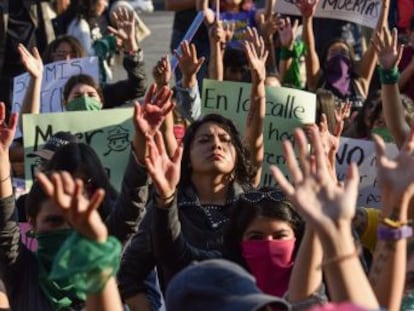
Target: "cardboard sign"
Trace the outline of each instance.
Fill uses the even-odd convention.
[[[381,197],[377,177],[375,146],[374,142],[366,140],[353,139],[349,138],[341,138],[339,149],[336,156],[336,167],[338,180],[344,180],[348,166],[353,162],[357,164],[359,170],[360,178],[358,202],[357,202],[359,206],[381,208]],[[393,158],[398,155],[398,150],[395,144],[388,143],[386,146],[386,153],[388,157]]]
[[[81,141],[86,143],[92,147],[98,155],[110,178],[112,185],[119,190],[120,188],[125,168],[127,164],[130,152],[130,144],[133,138],[135,131],[132,122],[133,109],[129,108],[114,109],[98,111],[82,111],[59,113],[37,114],[39,115],[27,114],[23,115],[24,133],[25,163],[26,189],[29,189],[32,183],[32,177],[36,170],[36,158],[27,157],[26,155],[42,148],[47,140],[55,133],[59,131],[69,131],[77,136]]]
[[[319,0],[314,17],[337,19],[356,23],[371,28],[375,28],[381,11],[382,4],[382,0]],[[296,5],[296,0],[281,0],[276,2],[275,9],[277,13],[293,15],[301,15]]]
[[[262,176],[262,186],[269,186],[276,184],[268,171],[269,165],[277,165],[287,174],[287,170],[285,166],[285,158],[283,154],[282,145],[283,140],[288,139],[294,144],[293,132],[295,128],[315,122],[316,96],[314,93],[307,92],[296,89],[283,87],[266,87],[266,115],[264,129],[264,142],[265,146],[264,163],[264,168]],[[203,114],[214,113],[220,114],[234,121],[242,134],[245,127],[246,117],[250,104],[251,85],[248,83],[244,83],[210,80],[204,80],[203,84],[202,101],[202,108]]]
[[[81,58],[64,61],[60,61],[45,65],[43,74],[41,94],[40,105],[40,112],[60,112],[64,111],[62,104],[62,95],[64,86],[69,78],[74,75],[83,74],[90,75],[95,81],[99,82],[99,72],[98,57],[88,57],[86,58]],[[20,112],[23,104],[24,98],[30,82],[30,77],[29,73],[24,73],[14,78],[12,108],[12,112]],[[16,138],[23,136],[19,129],[16,132]]]

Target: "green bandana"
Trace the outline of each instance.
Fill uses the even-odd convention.
[[[84,111],[86,110],[90,111],[94,111],[101,110],[103,104],[96,99],[92,97],[86,96],[80,96],[67,103],[66,108],[67,111]]]
[[[288,52],[289,55],[281,55],[281,59],[289,56],[293,58],[292,59],[291,65],[287,70],[282,81],[284,85],[288,85],[300,89],[304,88],[304,84],[301,78],[300,67],[300,60],[301,56],[305,54],[305,46],[303,41],[295,41],[294,45],[293,50]],[[281,54],[286,54],[286,51],[281,51]]]
[[[87,296],[77,291],[69,279],[62,279],[58,281],[53,281],[49,278],[49,274],[52,268],[53,262],[59,250],[67,238],[73,233],[73,229],[63,229],[50,232],[36,234],[38,245],[38,249],[36,253],[38,261],[39,273],[39,282],[43,292],[47,297],[55,310],[60,310],[71,305],[73,301],[84,301]]]

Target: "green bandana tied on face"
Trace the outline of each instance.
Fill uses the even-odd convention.
[[[83,237],[73,230],[59,230],[52,233],[38,234],[39,249],[37,253],[39,265],[39,278],[41,287],[43,291],[48,298],[55,310],[60,310],[63,308],[71,306],[74,302],[85,301],[87,294],[93,294],[102,291],[109,278],[115,275],[119,267],[120,259],[121,245],[117,239],[113,237],[108,237],[107,241],[103,243],[92,241]]]
[[[86,111],[84,110],[90,111],[94,111],[101,110],[103,104],[93,97],[85,96],[80,96],[67,103],[66,107],[66,111]]]
[[[51,281],[49,277],[49,274],[52,268],[54,260],[59,250],[67,239],[74,231],[71,229],[63,229],[50,232],[36,234],[38,245],[37,255],[39,272],[39,282],[43,292],[49,300],[52,306],[56,310],[60,310],[71,305],[75,301],[85,301],[86,295],[75,289],[74,285],[68,280]]]

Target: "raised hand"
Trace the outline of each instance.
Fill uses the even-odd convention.
[[[197,83],[196,76],[201,67],[205,60],[205,57],[197,58],[197,52],[196,48],[194,44],[189,44],[188,41],[183,41],[180,46],[181,50],[181,55],[176,51],[173,52],[177,58],[179,67],[183,75],[183,83],[184,87],[189,87],[193,86]]]
[[[375,34],[374,40],[371,41],[378,55],[378,60],[382,68],[389,70],[397,67],[402,55],[403,50],[403,46],[398,45],[398,34],[396,28],[393,29],[391,35],[387,27],[383,27],[381,33],[377,32]]]
[[[172,91],[169,87],[165,86],[158,90],[154,83],[148,90],[142,105],[136,102],[135,105],[133,120],[136,131],[144,135],[148,135],[153,136],[158,130],[164,120],[166,115],[175,107],[171,100],[172,95]]]
[[[78,233],[91,240],[99,242],[105,242],[108,235],[108,231],[97,210],[100,206],[105,196],[105,191],[101,189],[96,190],[90,198],[86,197],[83,181],[79,179],[75,179],[67,172],[59,172],[51,174],[50,180],[44,173],[38,173],[37,178],[46,193],[61,209],[66,220]]]
[[[300,0],[296,2],[296,5],[299,10],[301,14],[304,18],[309,18],[314,16],[319,0]]]
[[[339,186],[330,174],[328,164],[328,160],[324,150],[319,132],[315,128],[311,128],[311,143],[313,151],[313,158],[308,155],[308,149],[307,140],[302,129],[297,129],[294,134],[298,149],[299,165],[296,159],[291,142],[287,140],[283,143],[284,152],[287,164],[291,177],[292,183],[288,181],[280,169],[274,166],[271,167],[271,172],[275,180],[293,203],[304,218],[314,229],[320,233],[330,233],[338,230],[338,225],[344,223],[350,226],[351,221],[355,213],[358,190],[359,176],[357,168],[354,163],[350,165],[344,187]]]
[[[267,17],[264,14],[260,15],[259,26],[263,37],[268,40],[273,37],[273,35],[277,32],[279,25],[279,20],[278,16],[274,13]]]
[[[168,86],[170,82],[172,74],[171,72],[171,68],[169,56],[168,55],[163,57],[158,61],[156,66],[154,67],[152,72],[154,80],[156,84],[158,89],[163,87],[164,86]]]
[[[37,48],[35,46],[33,49],[33,54],[32,54],[21,44],[18,45],[18,50],[23,64],[33,79],[41,79],[43,75],[44,66],[40,55]]]
[[[266,77],[266,61],[269,54],[268,50],[266,49],[265,44],[262,37],[257,35],[257,32],[253,31],[254,35],[252,41],[244,41],[244,47],[247,57],[249,63],[249,67],[252,75],[252,81],[256,82],[260,81],[264,81]]]
[[[397,206],[403,206],[407,207],[410,200],[414,194],[414,171],[410,168],[414,168],[414,158],[413,154],[414,148],[414,127],[411,127],[411,130],[398,155],[395,159],[389,159],[385,153],[385,144],[382,138],[377,135],[373,135],[376,147],[376,159],[378,174],[379,185],[381,190],[381,194],[383,203],[383,212],[385,216],[391,215],[391,209]],[[405,218],[407,212],[405,210]]]
[[[181,159],[183,150],[182,145],[179,145],[175,151],[171,160],[167,153],[162,135],[159,131],[153,136],[146,135],[148,152],[145,161],[148,173],[149,173],[156,188],[157,193],[161,199],[171,199],[175,192],[180,178]]]
[[[279,24],[279,31],[278,29],[279,34],[280,42],[282,46],[287,48],[292,49],[294,44],[295,36],[297,30],[298,24],[298,19],[295,19],[295,20],[292,26],[291,21],[289,17],[286,18],[281,20]]]
[[[0,102],[0,158],[3,162],[4,157],[8,157],[9,153],[9,148],[13,141],[15,134],[17,123],[18,117],[18,113],[15,112],[11,114],[8,124],[6,122],[6,108],[4,102]]]
[[[226,32],[221,21],[216,21],[213,25],[209,27],[209,36],[210,42],[214,44],[219,43],[223,46],[226,44],[227,36]]]
[[[111,14],[113,14],[113,18],[116,24],[116,28],[108,26],[108,30],[119,39],[122,41],[124,49],[127,51],[136,51],[138,48],[136,40],[136,32],[135,34],[136,26],[135,28],[136,23],[135,16],[134,12],[129,10],[124,7],[119,7],[116,11]]]

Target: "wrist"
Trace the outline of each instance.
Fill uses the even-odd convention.
[[[160,193],[156,190],[154,196],[157,202],[157,205],[164,208],[170,206],[172,202],[173,202],[176,195],[176,191],[177,190]]]
[[[194,87],[197,83],[197,80],[195,75],[192,75],[189,77],[185,75],[183,75],[182,82],[182,86],[185,88],[190,88]]]
[[[400,73],[397,66],[396,68],[396,66],[390,69],[386,69],[381,66],[379,68],[379,72],[380,80],[381,84],[395,84],[399,81],[400,77]]]
[[[123,47],[125,52],[128,53],[133,53],[137,51],[138,49],[138,45],[136,43],[135,39],[133,40],[128,40],[124,41]]]

